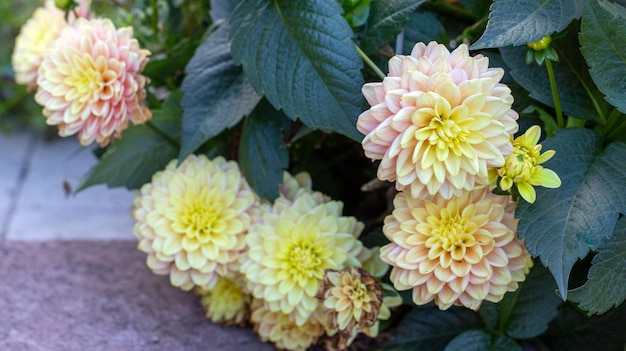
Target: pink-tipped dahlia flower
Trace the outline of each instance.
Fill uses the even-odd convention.
[[[397,55],[389,60],[389,75],[381,83],[366,83],[362,90],[371,108],[359,115],[357,129],[366,136],[362,143],[366,156],[374,160],[381,160],[378,170],[378,178],[382,180],[395,181],[397,190],[408,191],[414,198],[423,198],[437,194],[447,199],[489,183],[488,168],[504,166],[504,156],[513,152],[509,136],[516,132],[518,114],[510,108],[513,100],[508,87],[500,82],[504,72],[501,68],[488,68],[488,58],[481,55],[470,56],[466,45],[461,45],[451,53],[441,44],[431,41],[428,45],[417,43],[409,56]]]
[[[77,133],[80,143],[85,146],[95,141],[104,147],[120,135],[128,126],[129,121],[135,124],[141,124],[151,118],[151,111],[143,104],[146,94],[144,86],[147,80],[141,73],[148,61],[149,51],[140,48],[137,40],[133,38],[133,32],[131,27],[116,29],[109,19],[98,19],[88,20],[79,18],[74,25],[63,29],[59,37],[47,51],[38,72],[36,102],[43,106],[43,113],[49,125],[57,125],[61,136],[67,136]]]
[[[147,264],[155,274],[169,275],[172,285],[188,290],[196,286],[212,289],[220,276],[228,277],[239,271],[239,260],[246,248],[246,234],[251,221],[249,213],[256,204],[256,197],[241,174],[238,165],[221,157],[209,161],[204,155],[197,156],[191,155],[176,168],[176,160],[171,161],[164,170],[154,174],[151,183],[145,184],[134,201],[132,215],[136,222],[133,231],[138,241],[138,249],[148,254]]]
[[[516,290],[519,282],[524,281],[529,268],[530,256],[522,241],[516,237],[517,223],[514,214],[517,203],[508,196],[494,195],[487,186],[447,200],[438,195],[431,199],[415,199],[404,193],[398,193],[394,200],[395,210],[385,218],[383,232],[391,243],[381,248],[381,258],[393,267],[390,278],[397,290],[411,290],[414,304],[421,305],[434,300],[440,309],[446,309],[453,305],[461,305],[476,311],[483,301],[499,302],[506,292]]]
[[[347,265],[361,267],[360,257],[364,257],[362,243],[357,239],[364,226],[354,218],[341,215],[343,204],[338,201],[319,203],[316,196],[308,192],[303,192],[292,201],[276,201],[271,210],[263,214],[262,222],[251,224],[247,237],[248,251],[242,258],[241,270],[248,280],[248,287],[256,298],[266,300],[269,310],[292,315],[297,325],[303,325],[318,307],[317,293],[321,285],[325,269],[341,269]]]

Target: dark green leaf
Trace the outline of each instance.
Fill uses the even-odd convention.
[[[460,2],[468,11],[472,15],[477,18],[481,18],[487,15],[491,4],[493,0],[460,0]]]
[[[450,341],[444,349],[444,351],[480,351],[489,350],[492,342],[492,338],[491,335],[481,330],[468,330],[460,334]]]
[[[449,41],[446,31],[439,19],[432,13],[420,11],[411,13],[411,14],[405,28],[402,54],[409,55],[417,42],[422,42],[427,43],[433,40],[444,43]]]
[[[561,351],[573,351],[608,350],[623,351],[626,344],[626,333],[624,333],[624,326],[626,326],[626,303],[617,308],[599,316],[587,317],[583,315],[567,304],[563,304],[559,314],[550,326],[545,338],[543,340],[550,346],[552,350]]]
[[[230,53],[230,45],[228,37],[229,28],[227,24],[223,24],[218,30],[210,35],[205,42],[198,47],[193,57],[186,68],[186,76],[182,84],[183,97],[182,106],[184,111],[183,120],[183,136],[179,159],[182,160],[206,141],[240,122],[243,117],[252,111],[260,99],[245,77],[241,68],[235,65]]]
[[[584,285],[569,292],[569,299],[574,302],[578,303],[579,307],[591,314],[601,314],[622,303],[626,298],[626,217],[622,217],[617,223],[615,231],[611,237],[606,240],[598,249],[598,254],[592,259],[592,266],[588,275],[589,280]]]
[[[540,264],[536,264],[527,277],[525,282],[521,283],[517,291],[506,294],[501,304],[501,309],[508,305],[512,306],[505,325],[506,334],[517,339],[528,339],[539,335],[548,329],[548,325],[551,321],[558,313],[557,307],[563,302],[556,293],[556,285],[550,273]]]
[[[361,39],[361,49],[368,55],[377,52],[381,46],[393,40],[406,24],[409,17],[425,0],[377,0],[372,1],[367,30]]]
[[[494,339],[490,349],[490,351],[521,351],[523,350],[522,346],[512,339],[505,336],[496,336]]]
[[[579,128],[558,130],[555,137],[547,138],[543,144],[543,150],[556,150],[556,155],[545,164],[546,168],[554,170],[560,177],[562,181],[561,187],[556,189],[537,188],[537,198],[534,204],[519,202],[516,215],[520,218],[518,229],[519,238],[525,238],[525,245],[533,256],[539,256],[543,264],[549,268],[557,283],[562,297],[566,298],[569,273],[576,260],[586,256],[590,248],[596,249],[612,232],[620,212],[626,213],[626,190],[623,183],[626,178],[626,146],[616,141],[602,151],[600,137],[591,130]]]
[[[263,94],[278,109],[282,109],[292,119],[300,118],[307,126],[328,132],[334,131],[360,141],[363,137],[356,129],[356,120],[361,111],[362,96],[360,90],[364,82],[360,71],[362,62],[351,39],[352,31],[341,14],[341,8],[335,0],[278,0],[274,1],[260,0],[246,0],[237,6],[231,20],[232,54],[238,64],[242,64],[245,72],[256,91]]]
[[[581,27],[580,42],[582,46],[581,50],[590,68],[590,73],[597,86],[606,96],[607,101],[618,108],[621,112],[626,113],[626,9],[618,4],[603,0],[590,0],[585,2]]]
[[[496,0],[492,5],[486,29],[481,38],[471,46],[471,49],[502,47],[512,45],[516,46],[539,40],[544,36],[563,30],[575,18],[580,17],[580,9],[576,0],[530,0],[526,1],[510,0]]]
[[[577,76],[582,78],[588,77],[588,73],[582,72],[575,72],[566,64],[567,60],[578,60],[574,57],[568,57],[561,63],[557,63],[553,64],[556,81],[562,108],[565,113],[574,117],[592,120],[599,121],[599,117],[594,105],[581,81]],[[524,46],[518,47],[507,47],[499,49],[503,58],[510,70],[509,72],[515,81],[530,93],[530,97],[550,106],[554,106],[551,90],[545,65],[541,66],[534,64],[525,64],[525,56],[528,48]],[[577,54],[579,58],[581,54]]]
[[[112,143],[108,148],[100,160],[85,176],[77,188],[78,192],[92,185],[105,184],[109,187],[125,187],[129,189],[138,189],[144,184],[150,181],[154,173],[163,169],[171,160],[176,158],[178,151],[178,146],[174,140],[160,130],[165,129],[174,134],[180,134],[171,128],[180,125],[180,114],[155,110],[151,121],[151,125],[159,125],[159,128],[142,125],[132,126],[122,133],[122,138]]]
[[[273,201],[278,195],[278,187],[283,179],[283,172],[289,163],[289,155],[281,133],[282,118],[287,118],[280,112],[275,110],[268,103],[261,103],[254,113],[247,117],[244,125],[239,148],[239,165],[248,182],[260,197]]]
[[[498,319],[499,305],[488,301],[484,301],[481,305],[478,312],[486,327],[489,331],[493,331],[497,329],[498,325]]]
[[[395,338],[384,346],[383,350],[390,350],[405,351],[409,350],[430,351],[440,351],[457,335],[467,330],[481,326],[481,321],[477,314],[466,309],[460,308],[453,308],[443,311],[434,306],[430,306],[422,308],[414,308],[402,321],[398,327]]]

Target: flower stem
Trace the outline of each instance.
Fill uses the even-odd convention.
[[[363,61],[382,79],[386,78],[384,74],[376,65],[361,49],[358,45],[355,45],[356,48]]]
[[[557,121],[557,125],[560,130],[565,127],[564,120],[560,100],[558,93],[556,81],[552,64],[552,62],[548,59],[545,60],[551,91],[554,104]]]

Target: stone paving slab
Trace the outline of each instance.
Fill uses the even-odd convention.
[[[11,183],[8,193],[15,195],[17,188],[20,193],[13,197],[6,195],[2,200],[5,216],[4,215],[5,240],[105,239],[125,239],[134,240],[132,233],[133,222],[130,216],[130,208],[134,195],[130,191],[121,188],[109,189],[102,185],[89,188],[75,195],[68,195],[66,187],[75,188],[82,178],[97,161],[90,148],[84,148],[73,138],[45,140],[35,135],[31,154],[18,153],[13,145],[23,143],[23,139],[29,139],[27,134],[16,139],[0,138],[9,147],[0,149],[0,160],[6,158],[10,160],[2,173],[4,177],[15,177],[20,165],[25,166],[25,174],[15,182]]]
[[[66,351],[81,350],[105,351],[112,350],[168,350],[203,351],[274,350],[273,346],[260,342],[250,328],[229,327],[213,324],[205,318],[196,297],[171,286],[167,277],[153,275],[145,265],[145,255],[137,250],[133,241],[63,241],[29,242],[5,241],[0,245],[0,350],[39,351],[62,350]]]

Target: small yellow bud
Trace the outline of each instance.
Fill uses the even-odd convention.
[[[545,49],[550,45],[551,41],[552,41],[551,36],[548,35],[543,37],[539,40],[531,43],[527,43],[528,47],[536,51],[540,51]]]
[[[68,10],[72,2],[72,0],[55,0],[55,6],[60,9],[63,10]]]

